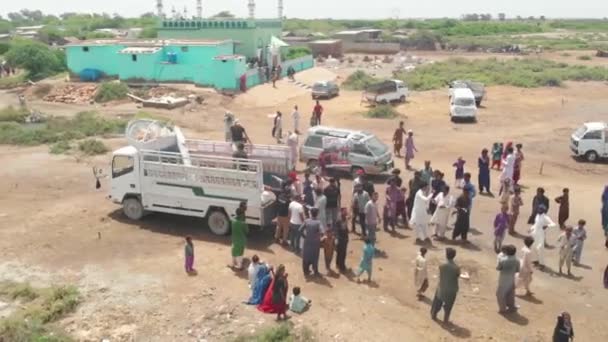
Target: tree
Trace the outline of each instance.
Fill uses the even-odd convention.
[[[546,19],[547,18],[543,15],[541,15],[540,18],[541,21],[545,21]]]
[[[492,15],[490,14],[480,14],[480,19],[483,21],[491,21],[492,19]]]
[[[236,16],[230,12],[225,10],[226,11],[222,11],[212,16],[212,18],[233,18]]]
[[[462,16],[463,20],[468,21],[479,21],[480,16],[479,15],[479,14],[474,13],[472,14],[466,14]]]
[[[506,19],[506,14],[504,13],[500,13],[499,12],[498,17],[500,21],[505,21]]]
[[[37,80],[53,75],[66,69],[65,60],[61,51],[57,50],[53,51],[46,45],[40,42],[29,40],[16,40],[11,46],[5,56],[8,63],[13,66],[19,67],[26,70],[30,79]]]

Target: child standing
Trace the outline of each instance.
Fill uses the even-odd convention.
[[[573,230],[572,227],[566,227],[563,233],[559,236],[558,240],[559,250],[559,274],[562,274],[562,268],[565,262],[567,269],[567,273],[570,277],[572,275],[571,270],[571,266],[573,254],[573,250],[576,243],[576,239],[572,233]]]
[[[582,219],[578,221],[578,226],[574,229],[573,234],[576,240],[573,257],[575,265],[580,265],[580,261],[584,244],[587,237],[587,233],[585,227],[586,221]]]
[[[367,272],[368,276],[368,282],[371,282],[372,272],[372,263],[375,252],[375,248],[374,248],[372,240],[370,238],[366,238],[363,250],[363,255],[360,263],[359,268],[357,275],[357,282],[360,283],[360,276],[364,273],[362,272]]]
[[[509,200],[511,192],[510,190],[511,186],[511,181],[509,178],[505,178],[502,182],[499,194],[500,197],[499,202],[501,204],[501,208],[505,206],[508,210],[509,204]]]
[[[508,208],[503,206],[500,213],[496,215],[494,222],[494,249],[497,254],[500,252],[505,236],[507,230],[509,226],[509,221]]]
[[[462,188],[463,184],[464,173],[464,166],[466,162],[462,157],[459,157],[453,165],[454,168],[455,166],[455,186],[458,188]]]
[[[292,295],[290,296],[289,305],[289,310],[296,313],[300,314],[307,310],[312,301],[300,295],[301,291],[300,287],[294,287],[292,291]]]
[[[196,271],[193,267],[194,259],[194,249],[191,237],[187,236],[185,239],[185,269],[188,274],[192,274]]]
[[[502,157],[503,149],[503,144],[498,142],[493,143],[492,154],[492,163],[491,168],[493,169],[496,167],[499,171],[501,168]]]
[[[420,298],[424,297],[424,293],[428,287],[428,276],[426,260],[425,256],[428,250],[424,247],[421,247],[418,255],[415,261],[415,286],[417,290],[417,297]]]
[[[515,226],[520,212],[520,208],[523,204],[523,201],[521,197],[521,188],[517,185],[514,190],[514,194],[511,196],[510,203],[511,214],[510,215],[509,234],[515,234]]]

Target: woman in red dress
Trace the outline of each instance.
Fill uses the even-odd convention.
[[[288,275],[285,272],[285,266],[281,264],[273,274],[273,279],[265,294],[263,301],[258,307],[259,310],[265,313],[277,313],[277,320],[286,319],[288,283],[287,278]]]

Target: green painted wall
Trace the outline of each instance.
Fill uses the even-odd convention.
[[[82,45],[76,46],[66,46],[66,52],[68,69],[73,73],[78,74],[83,70],[89,68],[101,70],[108,76],[118,76],[120,69],[120,64],[116,56],[118,52],[127,46],[121,45],[94,45],[90,46]]]
[[[234,55],[234,44],[228,41],[220,44],[205,46],[169,45],[152,54],[127,54],[118,52],[126,47],[122,45],[113,45],[97,46],[89,48],[89,52],[84,52],[80,46],[69,46],[66,50],[68,65],[71,72],[78,73],[84,69],[89,68],[97,69],[108,75],[117,76],[122,80],[141,80],[161,82],[187,82],[224,89],[234,89],[237,85],[235,80],[245,72],[246,66],[244,57],[233,59],[229,59],[224,63],[215,59],[216,56],[229,55]],[[170,53],[175,53],[178,61],[174,64],[168,63]]]
[[[208,19],[204,20],[168,20],[160,21],[158,25],[158,38],[163,39],[229,39],[239,42],[236,46],[236,54],[244,55],[249,58],[257,56],[257,49],[267,46],[270,42],[271,36],[281,37],[282,29],[282,21],[270,19],[257,19],[253,20],[243,19]]]

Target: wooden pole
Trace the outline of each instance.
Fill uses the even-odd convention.
[[[540,168],[539,170],[539,174],[542,175],[543,173],[544,166],[544,162],[541,162]]]

